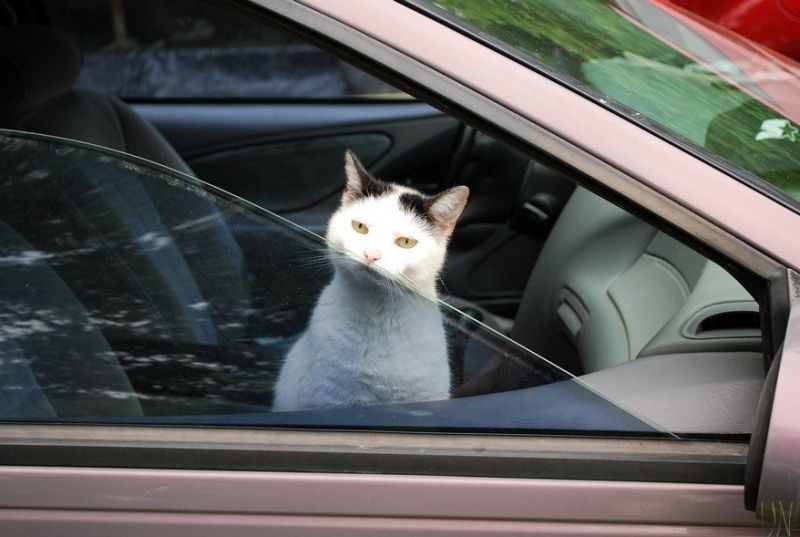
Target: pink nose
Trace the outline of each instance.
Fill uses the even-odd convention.
[[[381,253],[379,250],[372,248],[367,248],[364,252],[364,257],[369,263],[373,263],[381,259]]]

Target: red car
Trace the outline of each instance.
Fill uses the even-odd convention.
[[[671,2],[767,47],[796,60],[800,58],[800,3],[796,0],[714,0],[670,0]]]
[[[800,481],[800,242],[800,78],[794,64],[659,1],[283,0],[77,1],[35,0],[0,2],[0,473],[0,535],[778,535],[797,528]],[[382,180],[430,194],[461,184],[471,193],[449,245],[437,298],[396,281],[375,278],[397,294],[374,317],[389,326],[398,309],[419,306],[446,338],[451,390],[446,398],[273,411],[273,394],[284,359],[304,335],[333,272],[331,246],[321,237],[346,185],[343,156],[349,148]],[[427,358],[418,333],[408,333],[401,355],[377,354],[402,365]],[[380,334],[350,332],[353,346],[382,349]],[[315,326],[335,326],[338,319],[317,317]]]

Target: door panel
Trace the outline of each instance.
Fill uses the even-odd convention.
[[[386,103],[388,102],[364,102],[318,103],[173,103],[165,102],[131,103],[132,107],[156,127],[182,155],[188,158],[228,147],[234,147],[249,139],[260,139],[293,133],[304,133],[327,129],[331,131],[344,130],[354,125],[385,122],[397,122],[442,116],[441,112],[424,103],[412,102]]]
[[[8,466],[0,469],[0,531],[5,535],[233,535],[395,535],[688,535],[748,535],[768,533],[741,504],[741,486],[532,479],[341,474],[102,469],[98,468],[45,468]]]
[[[340,191],[344,184],[343,156],[346,149],[353,149],[368,167],[380,177],[429,191],[437,191],[459,123],[427,105],[415,102],[391,103],[358,103],[184,104],[139,104],[135,108],[152,122],[176,148],[200,178],[284,216],[317,233],[324,233],[329,217],[338,205]]]
[[[458,228],[451,241],[444,277],[447,293],[453,296],[468,299],[480,305],[492,313],[510,318],[515,315],[530,273],[543,243],[542,239],[511,230],[505,223],[474,223]]]
[[[187,161],[195,173],[222,188],[278,213],[297,212],[318,204],[340,192],[344,185],[344,176],[341,163],[343,155],[348,148],[357,153],[364,164],[370,166],[391,147],[392,140],[388,135],[380,133],[363,133],[254,144],[235,149],[218,151]]]

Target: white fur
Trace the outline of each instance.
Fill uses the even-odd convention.
[[[441,228],[401,209],[398,199],[401,193],[411,190],[396,186],[392,193],[378,197],[343,197],[343,204],[330,220],[327,237],[334,248],[343,250],[350,257],[340,256],[332,249],[335,271],[333,280],[321,293],[306,331],[288,353],[276,384],[273,411],[283,411],[316,408],[327,408],[448,399],[450,390],[450,375],[446,342],[441,314],[435,301],[436,280],[444,262],[448,238],[452,227],[445,222]],[[394,243],[400,236],[418,240],[414,247],[406,249]],[[418,290],[419,295],[388,281],[387,277],[405,282]],[[351,174],[357,173],[355,162],[347,161],[348,188],[352,189]],[[368,226],[368,234],[359,234],[352,226],[353,219]],[[369,266],[364,252],[380,252],[380,259]],[[465,189],[457,192],[463,200],[456,209],[460,213],[466,200]]]
[[[328,408],[448,399],[450,389],[450,374],[441,315],[435,303],[422,299],[389,301],[372,285],[353,286],[337,273],[331,283],[321,294],[307,329],[288,354],[276,385],[273,411],[283,411],[316,408]]]
[[[397,192],[378,198],[362,198],[344,206],[332,216],[328,226],[327,238],[331,244],[346,251],[360,260],[367,249],[380,252],[382,258],[373,264],[378,269],[415,287],[430,297],[435,297],[436,280],[444,262],[448,237],[434,231],[422,220],[401,210],[398,200],[401,193],[411,191],[400,186]],[[413,248],[405,249],[394,243],[400,237],[409,237],[419,241]],[[369,228],[368,234],[358,234],[352,227],[353,220],[363,223]]]

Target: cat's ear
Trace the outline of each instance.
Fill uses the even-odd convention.
[[[469,193],[469,189],[464,186],[456,186],[442,192],[433,197],[429,202],[428,207],[428,212],[433,220],[434,220],[445,235],[449,236],[452,232],[456,224],[458,218],[466,205]]]
[[[345,167],[346,183],[342,199],[343,203],[355,200],[364,195],[368,189],[369,182],[373,180],[361,162],[357,157],[354,152],[348,149],[345,154]]]

